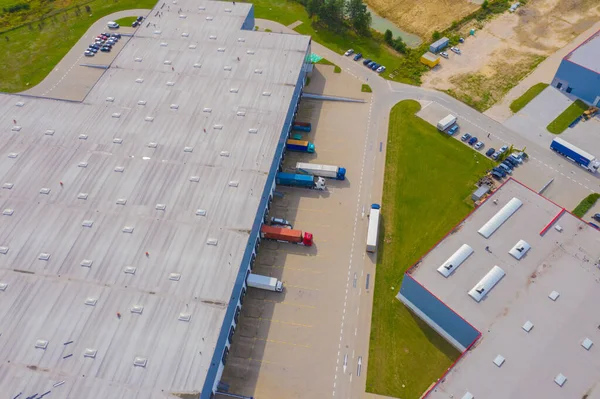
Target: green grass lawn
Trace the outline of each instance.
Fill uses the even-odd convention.
[[[400,287],[404,272],[422,256],[473,208],[469,196],[475,188],[474,183],[493,165],[492,161],[457,140],[438,132],[436,128],[414,115],[420,108],[419,102],[408,100],[397,104],[391,111],[387,146],[384,189],[382,205],[383,234],[377,264],[367,380],[367,392],[407,399],[417,399],[451,364],[459,356],[459,352],[401,304],[395,297]]]
[[[592,208],[600,197],[600,194],[596,193],[593,193],[584,198],[572,212],[575,215],[581,218]]]
[[[324,58],[323,58],[316,63],[316,64],[327,65],[333,66],[334,68],[334,73],[341,73],[341,68],[335,64],[328,60]]]
[[[136,22],[137,16],[129,16],[131,17],[126,17],[115,20],[115,22],[122,26],[125,26],[130,27],[135,20]]]
[[[583,114],[583,112],[589,108],[584,102],[580,100],[576,100],[567,108],[553,121],[546,127],[548,131],[554,134],[559,134],[568,128],[568,127],[575,119]]]
[[[367,84],[362,84],[361,91],[364,92],[371,93],[372,91],[371,87]]]
[[[510,108],[512,112],[516,113],[522,109],[548,86],[550,84],[544,83],[538,83],[530,88],[522,95],[511,103]]]
[[[92,16],[86,13],[85,6],[81,6],[79,10],[71,8],[67,11],[39,21],[35,21],[13,30],[0,34],[0,63],[2,67],[0,71],[0,92],[16,92],[25,90],[41,82],[95,21],[102,17],[117,11],[142,8],[150,9],[156,4],[156,0],[119,0],[113,1],[95,0],[86,4],[90,8]]]

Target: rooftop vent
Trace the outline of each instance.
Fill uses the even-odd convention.
[[[171,104],[170,107],[170,109],[177,110],[179,107],[179,105],[177,104]]]
[[[221,124],[215,124],[214,126],[213,124],[213,129],[217,130],[221,130],[223,129],[223,125]]]
[[[4,254],[4,255],[8,253],[9,249],[9,247],[5,246],[0,246],[0,254]]]
[[[553,291],[548,295],[550,296],[548,296],[551,300],[556,301],[560,295],[557,291]]]
[[[3,189],[9,189],[9,190],[13,188],[14,184],[12,183],[4,183],[3,185]]]
[[[254,72],[256,74],[262,74],[263,72],[263,70],[261,69],[255,69]]]
[[[155,142],[151,142],[146,145],[150,148],[157,148],[157,143]]]
[[[255,134],[258,132],[258,129],[256,128],[251,128],[247,131],[250,133]]]
[[[201,209],[197,209],[195,213],[198,216],[206,216],[207,212],[206,210]]]
[[[130,226],[125,226],[122,230],[123,233],[133,233],[134,229],[134,227]]]
[[[139,83],[143,83],[144,79],[140,78],[139,78],[134,82]]]
[[[232,67],[227,65],[222,68],[226,71],[231,71],[232,69]]]
[[[271,92],[266,91],[261,94],[264,96],[271,96]]]
[[[191,320],[191,314],[187,313],[180,313],[178,319],[179,321],[183,321],[188,322]]]
[[[193,66],[193,67],[198,69],[202,67],[202,64],[198,63],[194,63]]]
[[[142,314],[144,307],[141,305],[135,305],[130,309],[131,313]]]
[[[248,50],[245,52],[249,55],[254,55],[255,53],[255,51],[253,50]]]
[[[56,130],[51,129],[47,129],[49,130],[46,130],[44,134],[47,135],[51,136],[54,135],[55,131]]]
[[[469,393],[471,392],[466,392],[461,399],[474,399],[474,398],[473,394]]]
[[[183,14],[180,14],[179,17],[180,19],[184,19],[187,18],[187,15]]]
[[[146,367],[147,363],[147,358],[141,357],[135,357],[134,362],[134,366],[139,367]]]
[[[585,338],[581,344],[582,347],[589,351],[593,344],[593,340],[592,342],[589,338]]]
[[[166,42],[161,42],[160,45],[162,47],[167,47],[168,45],[168,43]]]
[[[127,199],[123,198],[119,198],[118,200],[117,198],[116,204],[119,205],[126,205],[127,201]]]
[[[91,306],[95,306],[97,303],[97,298],[92,297],[88,297],[84,302],[85,305]]]
[[[51,189],[47,188],[41,188],[39,192],[41,193],[39,194],[43,194],[48,195],[51,191]]]
[[[171,81],[169,81],[165,84],[168,86],[174,86],[175,84],[175,82]]]
[[[206,9],[206,7],[204,6],[199,6],[198,9],[202,11]]]
[[[230,93],[238,93],[239,89],[240,88],[230,88]]]
[[[114,102],[114,99],[116,98],[112,97],[106,97],[106,101],[109,102]]]
[[[206,19],[208,21],[212,21],[213,19],[213,17],[211,16],[207,16]]]
[[[81,140],[86,140],[88,139],[88,135],[82,134],[81,134],[77,137]]]
[[[237,188],[239,185],[239,181],[229,181],[228,185],[229,187],[233,187]]]
[[[185,148],[184,146],[184,152],[188,152],[189,153],[193,152],[193,147],[186,146]]]
[[[164,63],[164,65],[170,65],[173,63],[169,60],[165,60]]]
[[[561,226],[557,224],[554,227],[554,229],[558,231],[558,232],[562,232],[563,230],[562,226]]]
[[[124,172],[124,169],[126,169],[122,166],[116,166],[114,169],[114,171],[120,173]]]
[[[8,283],[0,283],[0,291],[4,292],[4,290],[5,292],[8,286]]]
[[[246,41],[245,38],[240,37],[239,39],[238,37],[238,42],[245,42]]]
[[[197,45],[195,44],[191,44],[187,47],[190,49],[196,49],[197,47]]]
[[[17,132],[21,130],[21,127],[19,126],[13,126],[11,129],[11,131],[15,131]]]
[[[127,274],[135,275],[137,268],[133,266],[128,266],[124,268],[124,273]]]
[[[166,204],[156,204],[155,209],[158,210],[162,211],[166,210]]]
[[[228,157],[230,156],[230,152],[228,151],[221,151],[220,154],[220,156],[224,157]]]
[[[88,228],[92,227],[94,222],[91,220],[85,220],[82,222],[82,226],[84,227],[88,227]]]
[[[161,30],[155,30],[153,33],[153,34],[160,35],[161,34]]]
[[[114,144],[122,144],[123,140],[122,138],[114,138],[113,141]]]
[[[212,112],[212,108],[203,108],[203,112],[210,113]]]
[[[8,159],[9,158],[13,159],[18,157],[19,154],[17,153],[9,153],[8,155]]]
[[[238,116],[242,116],[242,117],[246,115],[246,111],[237,111],[236,115]]]
[[[225,48],[223,47],[221,47],[216,50],[219,52],[225,52]]]
[[[88,193],[79,193],[77,197],[79,199],[83,200],[87,200],[88,196]]]
[[[24,105],[25,103],[21,101],[20,101],[15,104],[15,105],[19,107],[25,106]]]
[[[136,62],[142,62],[142,58],[141,57],[137,57],[133,60]]]
[[[82,168],[86,168],[88,165],[88,163],[86,162],[79,162],[78,165],[78,167]]]
[[[169,280],[174,281],[179,281],[181,277],[181,274],[179,273],[170,273],[169,276]]]
[[[146,105],[147,103],[148,102],[144,100],[140,100],[136,103],[139,105]]]
[[[154,118],[155,117],[149,116],[148,116],[143,119],[147,122],[153,122]]]
[[[532,329],[534,326],[534,325],[531,321],[527,321],[522,327],[523,330],[529,333]]]
[[[224,11],[230,13],[232,12],[232,9],[230,8],[225,8]]]
[[[189,33],[185,32],[184,32],[180,35],[183,37],[189,37]]]
[[[93,264],[93,260],[87,259],[83,259],[79,266],[86,267],[90,268],[92,265]]]
[[[503,356],[499,355],[493,361],[496,366],[501,367],[505,361],[505,358]]]
[[[96,349],[88,348],[86,348],[84,352],[84,357],[92,358],[92,359],[96,357],[97,351]]]
[[[3,210],[2,214],[5,216],[12,216],[14,214],[14,210],[9,208],[7,208]]]
[[[200,178],[199,176],[190,176],[189,181],[194,182],[199,182]]]
[[[567,379],[562,373],[560,373],[555,377],[554,382],[561,387],[563,386]]]
[[[206,243],[208,245],[217,246],[218,242],[219,241],[215,238],[209,238]]]
[[[48,341],[47,340],[43,340],[39,339],[41,340],[37,340],[35,344],[35,348],[40,349],[46,350],[44,349],[46,349],[48,345]]]
[[[217,36],[215,35],[209,35],[209,39],[214,40],[218,39],[217,38]]]

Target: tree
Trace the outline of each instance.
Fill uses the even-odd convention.
[[[489,7],[489,3],[488,0],[484,0],[481,6],[481,8],[485,10]]]
[[[439,40],[441,37],[441,33],[438,31],[434,31],[432,35],[432,39],[435,41]]]
[[[319,16],[320,14],[320,9],[322,5],[322,1],[320,0],[306,0],[305,3],[306,10],[310,18],[311,18],[316,15]]]
[[[368,11],[366,5],[360,0],[348,0],[345,7],[347,16],[350,23],[354,28],[358,32],[362,34],[368,34],[370,31],[371,19],[371,15]]]
[[[403,40],[399,35],[394,41],[393,40],[392,46],[395,50],[403,54],[405,54],[407,49],[406,43]]]
[[[331,28],[338,29],[342,26],[344,18],[344,0],[325,0],[319,9],[319,14],[317,14],[322,22]]]
[[[392,31],[388,29],[385,31],[384,38],[385,42],[391,45],[393,40],[393,33],[391,32]]]

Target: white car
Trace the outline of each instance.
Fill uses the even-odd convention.
[[[476,149],[477,150],[481,149],[484,145],[484,143],[480,141],[478,142],[474,145],[475,150]]]
[[[347,50],[344,54],[345,56],[349,56],[354,53],[354,50],[352,49]]]
[[[440,55],[445,58],[448,59],[449,57],[449,56],[447,52],[440,52]]]
[[[381,66],[377,68],[376,71],[377,73],[381,73],[385,71],[386,69],[386,67],[385,66]]]
[[[94,55],[94,53],[88,50],[87,49],[84,53],[85,56],[88,57],[93,57]]]
[[[113,21],[109,21],[107,24],[108,28],[113,29],[117,29],[121,26],[119,24]]]
[[[502,154],[507,151],[509,147],[506,145],[502,146],[498,151],[498,153]]]
[[[449,49],[455,53],[460,55],[461,54],[461,50],[455,47],[452,47]]]

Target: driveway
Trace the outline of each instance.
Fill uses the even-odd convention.
[[[75,101],[82,101],[91,89],[116,57],[119,52],[128,41],[129,37],[123,36],[110,53],[99,52],[93,57],[85,57],[83,53],[97,35],[108,30],[106,25],[108,21],[130,16],[148,15],[151,10],[143,9],[136,9],[117,12],[101,18],[93,24],[43,81],[34,87],[20,93],[34,96]],[[136,29],[129,27],[122,27],[114,31],[123,34],[133,35]],[[84,66],[93,65],[97,67]]]

